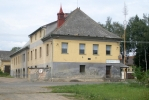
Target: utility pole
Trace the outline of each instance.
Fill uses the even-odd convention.
[[[146,69],[146,73],[147,71],[147,64],[146,53],[146,48],[145,50],[145,57]]]
[[[126,38],[126,25],[127,27],[126,15],[128,15],[128,12],[126,4],[124,2],[124,12],[123,10],[124,16],[124,23],[123,21],[124,27],[124,63],[125,65],[126,53],[126,42],[125,44]]]

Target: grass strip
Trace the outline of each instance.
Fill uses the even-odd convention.
[[[53,93],[74,93],[74,97],[78,100],[149,100],[149,88],[144,87],[134,83],[129,84],[119,83],[105,83],[103,84],[84,85],[76,85],[64,86],[60,86],[48,87],[51,88]]]

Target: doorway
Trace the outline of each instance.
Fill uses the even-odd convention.
[[[10,74],[10,66],[5,66],[4,72]]]
[[[106,66],[106,78],[111,78],[111,66]]]
[[[85,65],[80,65],[80,73],[85,73]]]
[[[23,78],[25,78],[25,68],[23,68]]]

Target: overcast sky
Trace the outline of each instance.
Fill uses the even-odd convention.
[[[29,40],[28,35],[30,34],[38,28],[43,25],[54,21],[57,20],[57,14],[59,10],[60,6],[61,3],[64,13],[69,13],[77,8],[77,4],[83,12],[84,12],[94,20],[103,24],[105,24],[105,22],[108,16],[112,17],[112,21],[116,21],[120,23],[123,23],[124,17],[123,13],[124,3],[125,2],[127,6],[128,11],[127,20],[131,17],[135,16],[137,14],[141,19],[143,15],[143,13],[148,14],[149,14],[149,0],[78,0],[78,4],[76,0],[0,0],[0,50],[11,50],[13,46],[14,47],[17,46],[21,47]]]

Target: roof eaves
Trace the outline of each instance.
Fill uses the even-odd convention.
[[[52,38],[60,36],[65,37],[74,37],[78,38],[76,37],[85,38],[94,38],[104,40],[110,40],[121,41],[123,39],[119,38],[113,38],[101,37],[95,36],[97,37],[93,36],[88,36],[74,35],[69,35],[55,34],[51,34],[51,37],[54,37]]]

